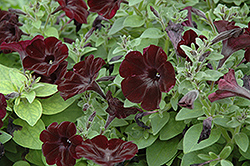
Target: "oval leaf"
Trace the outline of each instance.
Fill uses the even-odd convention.
[[[22,130],[15,131],[14,134],[13,140],[18,144],[24,147],[32,149],[38,149],[38,150],[42,148],[42,143],[40,140],[40,134],[45,128],[45,126],[42,120],[38,120],[38,121],[34,126],[30,126],[29,124],[24,121],[20,119],[15,119],[13,123],[17,125],[18,125],[22,126]]]
[[[178,150],[177,148],[179,141],[179,139],[177,138],[172,139],[167,141],[162,141],[158,140],[154,142],[151,146],[146,149],[146,155],[147,161],[149,165],[150,166],[158,166],[164,164],[170,160],[176,154]]]
[[[58,91],[57,89],[57,85],[46,83],[37,83],[39,84],[38,88],[34,89],[35,92],[37,97],[46,97],[52,95]]]
[[[20,105],[15,105],[14,108],[15,113],[22,119],[26,121],[29,125],[34,126],[40,118],[42,114],[42,106],[40,102],[36,99],[31,103],[30,103],[26,100],[21,100],[23,101],[18,104]]]
[[[247,135],[244,133],[237,133],[234,138],[235,141],[239,148],[244,152],[246,152],[248,148],[249,144],[249,140]]]
[[[197,124],[188,129],[188,130],[184,136],[183,143],[183,148],[184,154],[198,150],[203,149],[206,147],[213,145],[216,141],[217,142],[221,135],[220,130],[218,129],[213,129],[212,128],[211,133],[208,139],[201,141],[198,145],[197,143],[199,139],[202,129],[202,124]]]
[[[164,33],[160,30],[156,28],[149,28],[145,30],[140,37],[141,38],[160,38],[164,36]]]
[[[129,16],[124,20],[123,25],[125,27],[138,27],[142,26],[145,22],[145,20],[141,17],[137,15],[131,15]]]

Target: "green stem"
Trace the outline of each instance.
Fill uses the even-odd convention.
[[[136,6],[133,6],[134,9],[137,15],[141,15],[139,16],[143,17],[143,15],[140,10],[138,10]]]
[[[232,141],[232,140],[229,136],[227,132],[224,128],[220,127],[222,135],[225,139],[226,139],[227,143],[231,143]]]

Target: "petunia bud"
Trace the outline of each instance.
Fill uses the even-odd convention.
[[[240,28],[234,28],[236,29],[232,29],[230,30],[224,31],[220,33],[211,41],[211,45],[212,45],[220,41],[222,41],[228,39],[232,37],[234,37],[234,38],[239,36],[239,35],[243,33],[244,29]]]
[[[199,91],[197,90],[193,90],[191,91],[190,91],[182,97],[180,101],[178,102],[178,106],[179,105],[183,107],[190,108],[188,109],[193,109],[193,104],[194,102],[197,98],[199,94]]]
[[[247,76],[246,74],[242,79],[243,81],[243,87],[249,90],[250,90],[250,75]]]
[[[203,128],[199,139],[198,142],[199,143],[204,140],[209,138],[211,131],[211,127],[212,117],[209,117],[203,121]]]
[[[150,9],[156,17],[160,18],[159,13],[152,7],[154,6],[150,6]]]
[[[96,115],[96,111],[95,111],[89,116],[86,126],[86,130],[88,130],[90,128],[91,124],[93,121]]]

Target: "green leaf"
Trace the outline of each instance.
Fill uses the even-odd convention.
[[[167,141],[164,141],[158,140],[154,142],[151,146],[146,149],[146,155],[147,161],[149,165],[150,166],[157,166],[162,165],[169,161],[177,152],[178,150],[177,148],[179,141],[178,137]]]
[[[26,159],[33,164],[40,166],[43,166],[42,161],[42,155],[43,155],[41,150],[34,150],[30,149],[29,152],[25,157],[25,159]]]
[[[145,30],[140,37],[141,38],[160,38],[164,36],[164,33],[160,30],[156,28],[149,28]]]
[[[197,99],[194,103],[194,107],[193,109],[183,108],[179,111],[175,119],[178,121],[188,119],[195,118],[200,116],[204,114],[203,110],[201,109],[202,107],[202,105]]]
[[[194,88],[191,82],[187,80],[184,80],[179,84],[178,89],[179,94],[185,94],[189,92],[189,91],[194,89]]]
[[[214,61],[219,60],[225,57],[222,55],[222,54],[214,52],[213,52],[205,59],[210,60],[216,60]]]
[[[11,68],[9,68],[1,64],[0,65],[0,71],[1,75],[0,80],[6,80],[11,81],[9,76],[9,72]]]
[[[9,141],[12,137],[12,136],[5,132],[1,130],[0,133],[1,133],[0,137],[0,141],[3,145],[4,144]]]
[[[77,102],[75,102],[72,104],[67,108],[61,112],[56,114],[50,115],[45,115],[43,114],[41,118],[46,126],[47,126],[52,123],[55,122],[60,123],[64,121],[66,121],[75,122],[77,118],[81,117],[83,114],[83,113],[82,109],[78,106],[77,107]]]
[[[49,27],[47,28],[46,28],[44,32],[46,36],[51,37],[51,36],[54,37],[59,38],[58,32],[56,28],[54,27]]]
[[[234,138],[235,141],[239,148],[244,152],[246,152],[248,148],[249,144],[249,140],[248,136],[244,133],[237,133]]]
[[[206,80],[215,81],[216,81],[221,77],[224,75],[224,74],[216,70],[206,70],[205,73],[207,77],[206,76]]]
[[[231,154],[232,150],[233,149],[229,146],[225,146],[227,147],[224,147],[222,151],[220,152],[219,156],[221,159],[225,159]]]
[[[57,89],[57,85],[46,83],[37,83],[39,84],[38,86],[40,87],[35,88],[34,91],[35,92],[37,97],[46,97],[52,95],[58,91]]]
[[[102,37],[99,37],[96,42],[95,45],[97,47],[98,47],[104,43],[105,41],[106,40]]]
[[[142,1],[144,0],[129,0],[129,6],[133,6],[141,2]]]
[[[40,140],[40,134],[45,128],[45,126],[42,120],[38,120],[38,121],[34,126],[30,126],[29,124],[24,121],[20,119],[15,119],[13,123],[17,125],[18,125],[22,126],[22,130],[15,131],[14,134],[13,140],[18,144],[23,147],[29,148],[32,149],[38,149],[38,150],[42,148],[42,143]]]
[[[59,94],[60,93],[57,93],[53,95],[53,96],[46,99],[40,99],[41,105],[42,103],[43,111],[42,113],[46,115],[51,115],[56,114],[63,111],[64,110],[74,102],[75,98],[76,97],[73,97],[65,101],[63,99]]]
[[[216,142],[217,142],[221,135],[220,130],[218,129],[212,129],[211,133],[208,139],[201,141],[198,145],[197,143],[199,139],[202,129],[203,124],[197,124],[189,128],[189,129],[184,136],[183,145],[183,150],[185,154],[194,151],[199,150],[212,145]]]
[[[170,115],[167,111],[164,111],[163,113],[163,117],[159,117],[161,116],[158,114],[155,115],[151,120],[151,124],[153,132],[153,135],[159,134],[157,133],[163,128],[165,124],[169,121]]]
[[[145,130],[137,125],[138,124],[134,123],[130,125],[125,129],[125,133],[128,134],[128,141],[133,141],[133,143],[135,143],[138,147],[138,149],[142,149],[148,147],[155,142],[155,141],[158,137],[158,135],[155,136],[151,134],[149,134],[149,136],[146,140],[144,137],[144,132]]]
[[[7,80],[0,80],[0,92],[4,94],[8,94],[14,92],[15,90],[15,89],[11,81]]]
[[[123,26],[126,27],[139,27],[143,25],[144,25],[145,21],[143,18],[137,15],[131,15],[127,17],[126,17],[125,21],[124,19]]]
[[[129,124],[126,120],[122,119],[119,119],[115,118],[111,123],[110,125],[114,127],[127,126]]]
[[[21,94],[25,96],[24,97],[29,101],[27,102],[32,103],[34,100],[36,96],[36,93],[33,91],[29,91],[31,92],[24,92]]]
[[[160,134],[160,140],[168,140],[176,136],[181,133],[182,133],[182,132],[186,125],[185,124],[183,121],[175,121],[175,119],[176,113],[174,112],[170,112],[170,118],[167,124],[161,129]],[[174,125],[174,129],[173,131],[173,127]]]
[[[123,17],[119,18],[116,20],[115,21],[108,33],[108,35],[112,35],[118,32],[122,29],[124,28],[123,23],[126,17]]]
[[[30,164],[28,162],[24,161],[20,160],[22,161],[18,161],[13,164],[13,166],[30,166]]]
[[[12,80],[12,83],[19,87],[23,86],[25,84],[22,82],[27,81],[27,79],[21,71],[18,71],[20,70],[10,68],[9,71],[9,77],[11,82]]]
[[[220,162],[221,166],[234,166],[230,161],[226,160],[221,160]]]
[[[42,114],[42,106],[40,102],[36,99],[31,103],[27,102],[27,100],[23,100],[18,104],[20,105],[14,105],[14,110],[15,112],[18,116],[19,117],[27,122],[28,122],[29,125],[34,126],[40,118]]]
[[[32,26],[33,26],[38,29],[41,27],[41,23],[43,23],[39,20],[32,22]]]

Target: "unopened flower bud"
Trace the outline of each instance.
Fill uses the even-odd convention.
[[[156,17],[160,18],[159,13],[151,6],[150,5],[150,9]]]
[[[189,91],[186,95],[184,95],[178,103],[178,105],[179,105],[186,108],[193,109],[193,104],[194,102],[197,98],[199,94],[199,91],[197,90],[191,90],[193,91]]]
[[[209,117],[203,121],[203,128],[199,139],[198,142],[199,143],[203,140],[208,139],[210,135],[211,131],[211,127],[212,117]]]

